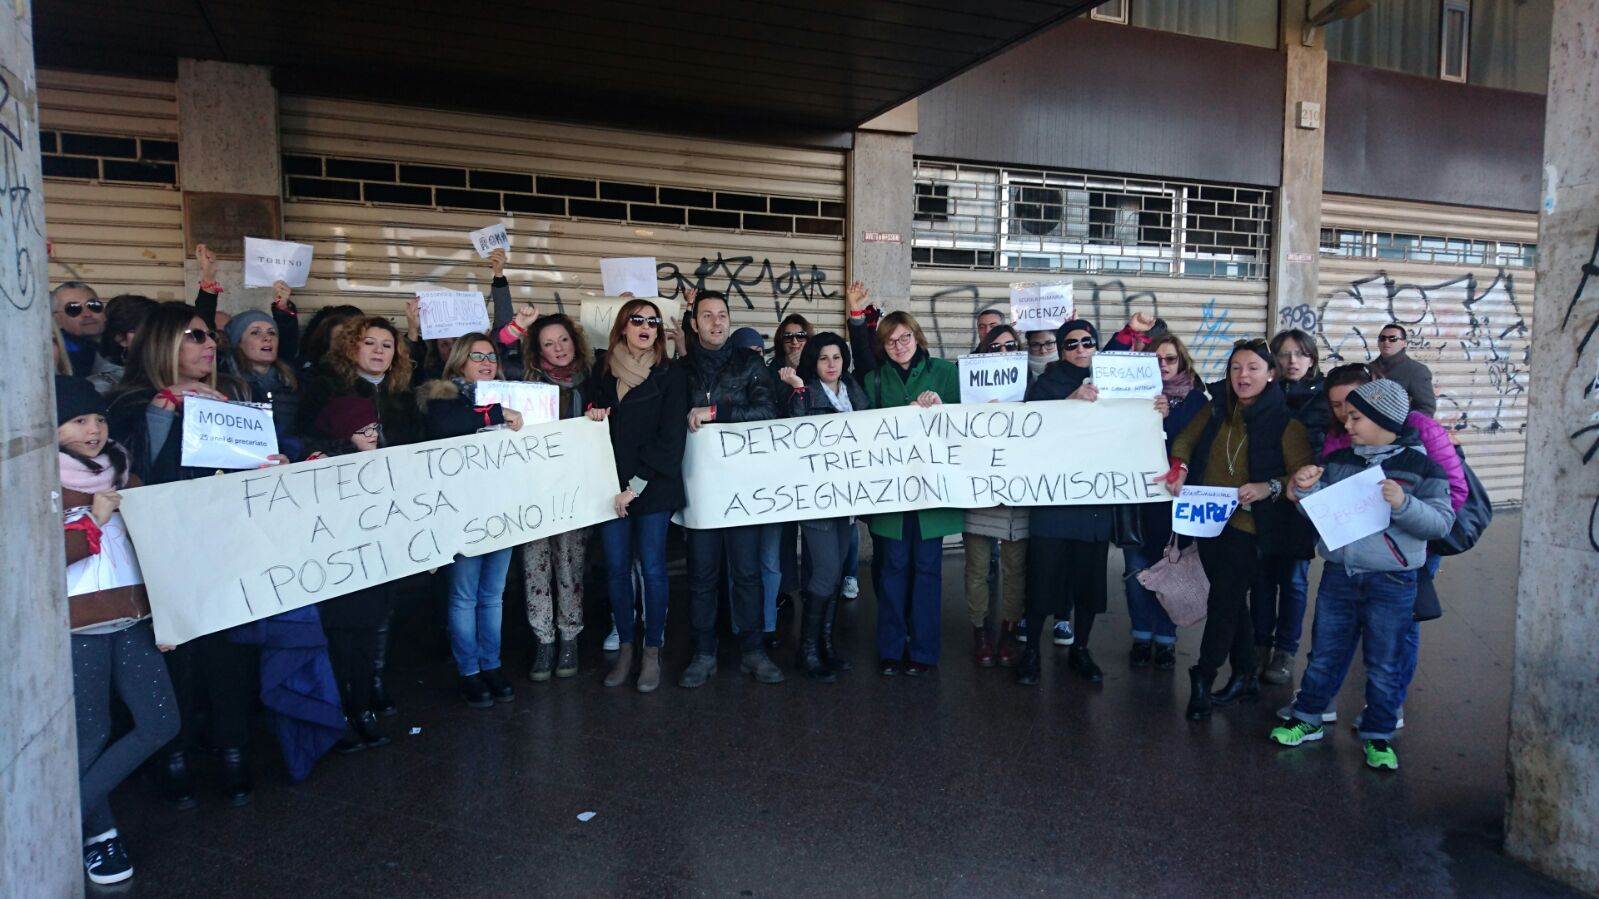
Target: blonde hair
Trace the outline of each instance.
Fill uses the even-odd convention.
[[[147,315],[136,332],[127,354],[127,364],[119,393],[143,389],[164,390],[180,381],[179,364],[182,342],[187,338],[185,333],[195,319],[203,320],[194,306],[178,301],[158,303]],[[217,366],[213,366],[206,383],[215,390],[218,382]]]
[[[495,358],[497,369],[500,365],[499,354],[492,339],[488,335],[481,332],[470,332],[456,337],[443,367],[442,376],[446,379],[459,376],[464,377],[464,370],[473,346],[479,342],[488,343]],[[495,374],[502,374],[498,370]]]

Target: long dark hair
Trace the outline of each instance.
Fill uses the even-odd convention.
[[[310,365],[314,365],[323,361],[334,339],[334,331],[341,325],[352,319],[361,317],[366,314],[358,307],[351,305],[334,305],[320,308],[314,314],[304,330],[300,348],[300,361]]]
[[[1334,368],[1327,373],[1324,386],[1325,400],[1331,413],[1331,392],[1333,388],[1344,386],[1359,386],[1377,379],[1366,363],[1348,363]],[[1335,415],[1330,415],[1328,434],[1345,434],[1343,422]]]
[[[114,474],[113,485],[118,488],[126,485],[126,477],[130,464],[127,452],[120,444],[108,439],[105,443],[105,454],[109,460]],[[92,458],[58,445],[58,451],[81,464],[92,473],[97,474],[103,470],[102,466]]]
[[[127,350],[117,339],[129,333],[136,333],[147,313],[157,305],[156,301],[145,296],[132,294],[121,294],[108,301],[105,308],[106,325],[100,341],[100,354],[115,364],[126,364]]]
[[[843,373],[840,378],[847,378],[852,362],[850,349],[846,340],[835,332],[824,331],[815,334],[810,338],[801,354],[797,374],[804,381],[818,380],[817,364],[821,350],[830,347],[837,347],[841,352],[843,363]]]
[[[1025,351],[1026,347],[1025,341],[1012,325],[1002,324],[992,327],[974,352],[979,353],[990,353],[999,351],[995,347],[1001,337],[1008,335],[1020,345],[1020,351]]]

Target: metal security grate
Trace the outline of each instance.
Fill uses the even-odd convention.
[[[1325,257],[1364,258],[1438,264],[1532,269],[1536,261],[1536,245],[1522,242],[1476,239],[1434,234],[1403,233],[1337,228],[1324,228],[1320,237],[1320,254]]]
[[[1270,255],[1271,191],[1261,188],[1080,173],[991,167],[918,159],[915,163],[916,210],[912,260],[914,265],[1028,272],[1106,273],[1242,279],[1266,279]]]

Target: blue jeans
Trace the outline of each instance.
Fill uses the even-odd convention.
[[[908,653],[911,661],[936,666],[941,650],[941,602],[942,538],[921,538],[917,512],[903,514],[902,539],[881,538],[880,543],[883,559],[879,575],[881,589],[877,598],[877,651],[880,659],[898,661]]]
[[[784,539],[793,537],[792,531],[785,532],[791,523],[759,524],[759,561],[763,603],[763,630],[767,633],[775,632],[777,623],[777,596],[783,583],[782,556],[785,548]],[[730,596],[732,591],[732,573],[729,569],[727,580]],[[732,628],[734,634],[740,633],[735,622]]]
[[[1321,714],[1330,706],[1348,672],[1357,641],[1361,643],[1366,671],[1365,705],[1360,732],[1361,739],[1389,739],[1394,731],[1403,691],[1401,666],[1405,636],[1413,625],[1417,571],[1381,572],[1352,575],[1340,564],[1328,562],[1317,592],[1317,605],[1313,625],[1313,645],[1293,711],[1296,719],[1319,724]]]
[[[476,556],[456,556],[449,573],[449,591],[447,621],[452,653],[460,675],[467,676],[501,667],[500,654],[503,593],[512,550],[508,548]]]
[[[663,646],[669,587],[666,569],[666,540],[671,511],[662,511],[648,514],[636,514],[606,522],[599,527],[605,553],[608,590],[613,617],[620,642],[625,646],[635,642],[636,600],[633,567],[636,558],[642,573],[645,614],[645,645],[650,648]]]
[[[1303,629],[1303,619],[1307,607],[1309,561],[1277,556],[1261,557],[1259,570],[1251,591],[1251,606],[1255,646],[1269,646],[1292,655],[1298,651]]]
[[[1135,546],[1124,548],[1124,577],[1128,609],[1131,620],[1131,636],[1135,642],[1153,642],[1163,645],[1173,645],[1176,641],[1176,627],[1154,594],[1137,581],[1136,574],[1160,561],[1164,547]]]

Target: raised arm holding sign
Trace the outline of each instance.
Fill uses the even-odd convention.
[[[611,296],[619,296],[625,293],[638,298],[654,298],[659,294],[657,261],[654,257],[621,257],[601,259],[600,264],[604,294]]]
[[[1010,290],[1010,300],[1012,323],[1022,333],[1043,330],[1053,331],[1074,317],[1074,301],[1073,286],[1071,282],[1040,284],[1022,282],[1012,284]]]
[[[292,288],[304,287],[307,282],[313,256],[313,247],[308,244],[244,237],[244,286],[248,288],[271,287],[278,281],[282,281]]]
[[[509,250],[510,246],[509,239],[506,227],[500,222],[472,232],[469,236],[480,258],[488,258],[493,251],[497,249]]]
[[[454,338],[470,332],[488,332],[490,325],[484,296],[476,291],[428,290],[417,292],[421,332],[424,339]]]

